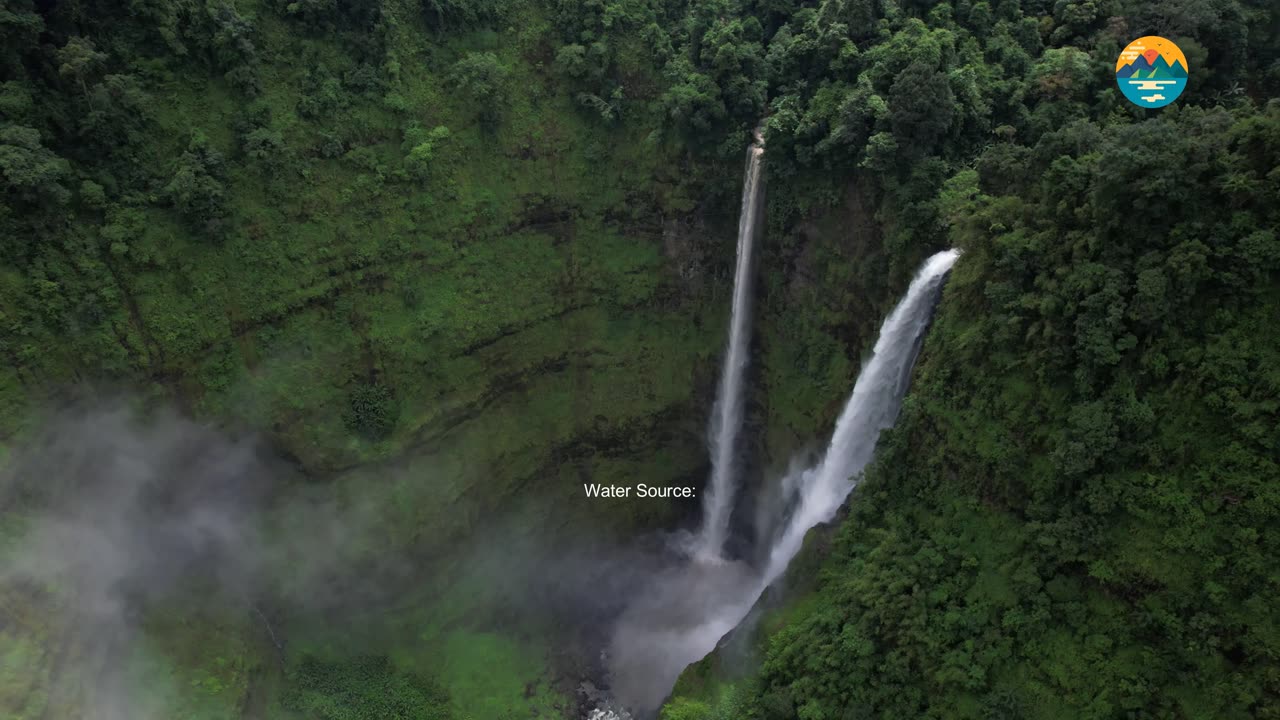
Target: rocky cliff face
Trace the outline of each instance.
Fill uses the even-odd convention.
[[[702,485],[708,472],[705,431],[728,320],[741,166],[651,138],[658,119],[650,109],[608,123],[585,113],[552,63],[546,31],[440,39],[407,20],[376,38],[321,39],[287,13],[264,10],[254,18],[254,42],[272,51],[256,58],[252,93],[232,85],[222,71],[155,53],[125,19],[93,27],[104,94],[91,109],[105,114],[135,101],[132,144],[117,154],[45,131],[20,136],[22,152],[63,152],[74,162],[49,164],[61,202],[47,217],[24,205],[41,240],[6,249],[0,280],[0,431],[10,446],[23,443],[49,408],[73,399],[85,407],[123,395],[146,412],[171,406],[201,425],[256,436],[295,471],[270,483],[274,495],[251,509],[268,531],[262,545],[333,561],[321,571],[297,567],[255,592],[224,598],[203,587],[152,596],[126,620],[137,639],[134,673],[162,716],[263,717],[281,671],[299,672],[298,657],[323,650],[339,628],[420,659],[416,669],[435,676],[434,647],[448,643],[463,658],[477,642],[458,628],[499,613],[459,610],[474,599],[471,541],[524,549],[545,560],[560,539],[607,544],[693,521],[698,500],[599,501],[584,497],[583,484]],[[754,467],[780,463],[833,417],[888,293],[875,290],[884,270],[867,201],[857,188],[814,199],[782,182],[769,188],[769,228],[762,236],[752,368]],[[76,618],[76,592],[8,583],[0,588],[0,647],[11,660],[0,674],[0,712],[22,717],[85,713],[86,699],[76,693],[93,649]],[[531,641],[521,618],[511,635],[534,644],[532,663],[509,637],[495,653],[519,666],[516,699],[545,668],[581,662],[581,653],[548,661],[537,642],[570,636],[560,625]],[[0,552],[22,553],[30,510],[1,492]],[[336,528],[325,543],[300,549],[283,538],[325,526]],[[78,95],[58,100],[74,116]],[[367,595],[387,572],[389,589]],[[11,119],[39,124],[30,109]],[[289,603],[310,594],[305,613]],[[577,620],[609,611],[592,605]]]

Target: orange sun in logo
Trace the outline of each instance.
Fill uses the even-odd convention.
[[[1157,36],[1144,36],[1133,41],[1120,53],[1115,66],[1116,83],[1121,92],[1128,100],[1141,107],[1153,109],[1163,107],[1177,99],[1187,87],[1189,66],[1185,55],[1173,41]]]
[[[1169,65],[1173,65],[1176,60],[1184,70],[1190,70],[1184,53],[1178,46],[1168,39],[1158,36],[1144,36],[1133,41],[1121,52],[1116,62],[1115,70],[1119,70],[1123,67],[1130,64],[1141,54],[1150,65],[1155,62],[1156,57],[1163,57]]]

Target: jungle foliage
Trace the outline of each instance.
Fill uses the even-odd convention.
[[[422,720],[448,720],[453,717],[449,708],[447,694],[420,679],[396,671],[386,656],[361,656],[341,663],[331,662],[309,657],[300,662],[290,691],[283,701],[284,707],[316,720],[383,720],[391,718]]]
[[[1112,4],[961,3],[921,6],[824,1],[792,12],[768,45],[777,89],[768,120],[772,179],[811,167],[872,169],[879,174],[886,245],[899,262],[915,256],[906,249],[950,243],[966,251],[951,279],[901,418],[884,440],[825,556],[814,591],[761,646],[762,669],[730,683],[691,672],[663,718],[961,718],[1280,717],[1280,635],[1267,599],[1280,589],[1274,528],[1280,509],[1280,341],[1267,319],[1279,316],[1280,122],[1274,10],[1250,3]],[[1178,103],[1164,111],[1137,111],[1115,91],[1110,62],[1129,38],[1158,31],[1186,47],[1198,79]]]
[[[1187,107],[1146,123],[1102,126],[1082,121],[1045,135],[1022,162],[1004,166],[998,150],[948,183],[953,238],[967,251],[952,279],[904,414],[851,502],[851,514],[838,533],[811,609],[769,641],[751,718],[881,717],[884,713],[932,717],[1089,718],[1134,717],[1274,718],[1280,709],[1274,660],[1280,645],[1268,599],[1280,581],[1273,561],[1280,549],[1269,532],[1280,506],[1279,374],[1280,343],[1266,325],[1280,310],[1276,288],[1280,249],[1273,236],[1280,194],[1273,158],[1280,156],[1280,107],[1265,110]],[[1136,230],[1123,208],[1140,209],[1143,228]]]
[[[742,150],[761,123],[768,140],[768,228],[762,247],[755,425],[764,429],[761,458],[771,464],[829,428],[878,322],[923,256],[953,243],[963,249],[904,410],[824,558],[817,587],[765,644],[760,673],[726,684],[685,683],[666,718],[1007,717],[1011,718],[1280,717],[1277,514],[1280,216],[1280,31],[1274,6],[1260,0],[951,0],[212,0],[0,2],[0,437],[19,438],[37,406],[88,384],[136,386],[205,418],[259,429],[339,496],[376,509],[379,535],[353,544],[356,559],[448,545],[485,515],[535,492],[554,511],[534,522],[565,522],[583,475],[607,482],[671,482],[703,473],[702,426],[721,336]],[[376,656],[291,660],[272,708],[284,717],[461,716],[469,700]],[[229,651],[197,638],[157,660],[220,689],[193,717],[236,717],[275,660],[239,632],[221,635]],[[1188,53],[1192,82],[1178,103],[1159,112],[1132,108],[1114,87],[1112,60],[1132,37],[1170,36]],[[32,611],[0,648],[36,675],[53,631]],[[45,712],[30,677],[0,674],[0,709]],[[653,507],[609,516],[614,533],[672,521],[673,507]],[[541,682],[515,661],[507,685]],[[381,462],[408,458],[408,471],[388,474]]]

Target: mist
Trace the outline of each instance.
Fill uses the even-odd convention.
[[[28,442],[15,449],[0,476],[0,505],[8,531],[0,565],[0,587],[9,599],[21,598],[44,614],[42,628],[56,644],[41,655],[48,665],[28,672],[44,671],[50,711],[57,717],[87,716],[107,720],[159,717],[160,710],[135,702],[126,682],[126,668],[135,648],[143,609],[176,593],[185,582],[198,577],[219,597],[244,604],[254,591],[253,569],[244,563],[257,539],[249,518],[269,490],[273,474],[256,441],[228,438],[167,412],[141,422],[122,405],[90,411],[66,410],[52,414]]]
[[[420,548],[393,537],[386,520],[392,509],[380,494],[304,476],[256,436],[216,430],[167,410],[141,415],[122,402],[95,406],[78,405],[47,414],[39,429],[14,448],[0,474],[0,626],[40,645],[39,660],[15,676],[37,692],[47,690],[47,716],[147,720],[171,717],[130,669],[148,651],[147,618],[155,611],[177,612],[185,623],[209,611],[231,616],[260,651],[258,673],[277,672],[296,658],[290,627],[303,620],[350,634],[352,653],[378,649],[362,628],[448,592],[467,594],[466,615],[443,620],[503,632],[552,628],[566,685],[604,683],[611,632],[622,612],[631,623],[655,619],[668,602],[653,590],[689,538],[663,532],[615,543],[588,532],[551,533],[514,517],[488,517],[453,548]],[[392,463],[360,479],[391,483],[410,470]],[[13,624],[6,615],[12,603],[35,609],[35,624]],[[429,472],[417,467],[412,482],[433,482]]]

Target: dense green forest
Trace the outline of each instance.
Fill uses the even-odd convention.
[[[0,716],[20,718],[581,718],[575,691],[594,654],[582,614],[545,611],[533,597],[567,581],[507,572],[574,573],[575,557],[549,564],[564,537],[600,548],[692,520],[696,503],[589,503],[580,484],[701,484],[708,468],[703,433],[726,327],[742,156],[757,125],[767,138],[767,218],[760,242],[750,416],[752,483],[763,483],[830,428],[880,321],[923,256],[950,245],[961,249],[902,414],[836,528],[819,533],[748,639],[747,662],[720,652],[685,673],[663,720],[900,718],[1280,718],[1280,425],[1280,40],[1280,11],[1264,0],[957,0],[939,3],[881,0],[0,0],[0,456],[8,466],[0,500]],[[115,519],[113,497],[32,471],[31,445],[89,464],[145,447],[158,485],[213,487],[230,471],[257,487],[253,537],[233,549],[267,559],[251,585],[190,577],[129,602],[130,649],[102,674],[72,566],[31,569],[46,510],[82,498],[72,517]],[[1113,61],[1129,40],[1153,33],[1174,39],[1190,60],[1187,92],[1162,111],[1131,106],[1115,86]],[[137,426],[113,411],[87,410],[69,447],[46,439],[70,408],[106,405],[154,418]],[[274,460],[250,458],[238,438],[252,435]],[[94,694],[103,674],[128,698]],[[110,582],[156,578],[152,567]],[[520,598],[514,615],[491,595]],[[181,506],[166,495],[149,514]],[[500,550],[475,553],[478,535]]]

